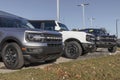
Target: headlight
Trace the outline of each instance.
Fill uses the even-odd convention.
[[[100,40],[100,39],[99,35],[97,38],[96,36],[96,40]]]
[[[27,41],[36,42],[44,42],[45,38],[43,34],[30,33],[27,33],[26,35],[26,39]]]
[[[115,36],[114,40],[117,41],[117,38]]]
[[[86,40],[91,42],[95,41],[95,37],[92,35],[86,35]]]

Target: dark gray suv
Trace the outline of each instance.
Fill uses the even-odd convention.
[[[1,56],[6,67],[10,69],[17,69],[22,68],[22,66],[26,63],[31,62],[48,61],[54,61],[61,56],[62,48],[63,50],[62,35],[60,33],[52,31],[46,31],[34,29],[34,27],[25,19],[8,13],[1,11],[0,12],[0,56]]]
[[[111,35],[108,33],[107,33],[106,29],[102,28],[85,28],[87,29],[83,29],[79,30],[82,31],[95,35],[95,43],[96,47],[93,49],[96,50],[96,48],[108,48],[108,51],[114,53],[112,52],[116,52],[117,46],[117,37],[115,35]]]

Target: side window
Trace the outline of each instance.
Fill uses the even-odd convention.
[[[12,19],[4,17],[0,17],[0,27],[4,27],[8,28],[13,27],[17,27],[17,25],[16,21],[15,21]]]

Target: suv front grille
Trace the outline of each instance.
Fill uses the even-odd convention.
[[[62,35],[60,34],[44,34],[45,38],[46,37],[45,41],[48,45],[50,47],[55,47],[62,46]]]
[[[49,47],[50,46],[55,46],[53,47],[58,46],[62,45],[62,35],[57,33],[56,34],[50,33],[40,33],[30,32],[26,32],[25,39],[27,40],[25,41],[34,42],[47,43]]]
[[[107,42],[112,41],[114,41],[112,42],[116,41],[116,38],[114,37],[100,37],[100,40],[103,41],[109,41]]]
[[[48,43],[53,42],[62,42],[62,35],[49,34],[45,34],[44,37],[45,35],[46,39],[45,41]]]

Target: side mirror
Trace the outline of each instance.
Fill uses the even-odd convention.
[[[56,31],[60,31],[62,29],[60,27],[56,26],[55,25],[55,29]]]
[[[109,33],[106,34],[109,35]]]

